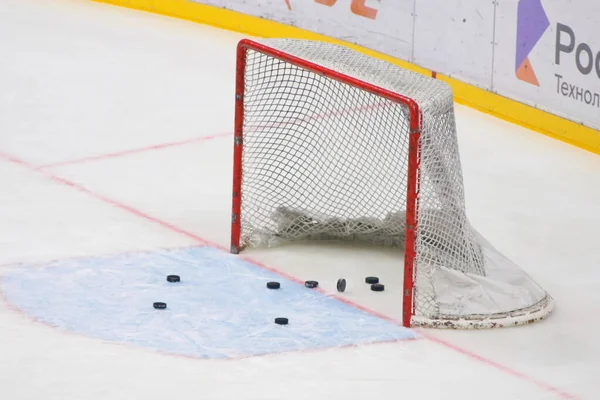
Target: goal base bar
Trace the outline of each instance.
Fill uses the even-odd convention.
[[[548,295],[536,304],[530,307],[524,309],[502,314],[492,315],[475,314],[468,317],[464,317],[458,318],[446,315],[442,315],[438,318],[433,319],[421,316],[412,316],[410,327],[445,329],[487,329],[513,327],[525,325],[545,319],[551,314],[554,308],[554,301],[552,297]]]

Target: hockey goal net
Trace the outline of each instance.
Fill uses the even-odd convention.
[[[271,246],[290,241],[322,239],[355,240],[402,247],[404,251],[403,325],[455,328],[482,328],[525,324],[545,317],[552,309],[552,298],[522,270],[493,248],[470,224],[466,216],[462,175],[456,132],[452,91],[445,83],[367,56],[344,47],[322,42],[282,39],[269,39],[260,41],[242,40],[238,46],[237,62],[232,231],[231,252],[237,253],[246,247]]]

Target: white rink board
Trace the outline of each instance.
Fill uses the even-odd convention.
[[[449,0],[438,2],[433,8],[430,0],[416,0],[415,36],[413,53],[414,57],[411,62],[485,89],[491,89],[492,55],[494,5],[492,2],[483,2],[476,0]]]
[[[529,54],[529,59],[539,82],[538,86],[517,79],[515,75],[515,58],[516,54],[518,1],[501,1],[496,13],[496,41],[493,83],[493,90],[500,94],[594,128],[600,129],[600,2],[593,0],[583,0],[576,3],[544,0],[541,4],[549,21],[549,25]],[[560,52],[560,64],[556,64],[557,24],[566,25],[574,31],[575,47],[571,53]],[[577,46],[586,42],[591,48],[598,72],[594,66],[589,74],[581,74],[576,65]],[[571,97],[570,86],[564,95],[558,84],[557,74],[562,76],[561,82],[578,87],[573,93],[576,98]],[[578,90],[591,92],[591,104],[587,104],[585,97],[579,98],[577,94]],[[561,33],[561,41],[562,45],[569,45],[570,39],[566,33]],[[581,63],[587,64],[586,55],[581,54]],[[535,18],[527,15],[522,18]],[[594,94],[599,96],[594,100]]]
[[[336,2],[325,0],[319,0],[325,3],[336,3],[331,6],[319,3],[315,0],[290,0],[290,10],[284,0],[192,0],[192,1],[232,10],[297,27],[367,47],[398,58],[407,60],[412,59],[413,9],[413,3],[409,1],[382,1],[368,0],[364,3],[375,15],[374,19],[365,17],[352,12],[351,7],[351,0],[340,0]]]
[[[600,129],[600,12],[600,3],[596,0],[498,0],[487,2],[472,0],[418,0],[408,1],[352,0],[190,0],[194,2],[223,8],[301,28],[363,46],[435,71],[526,104],[596,129]],[[517,22],[519,3],[524,10],[541,6],[549,20],[549,25],[528,56],[541,86],[521,81],[516,75]],[[555,65],[556,28],[558,23],[572,27],[576,40],[575,47],[570,54],[563,53],[560,65]],[[575,54],[580,43],[587,43],[598,71],[593,67],[591,73],[584,75],[579,72],[575,64]],[[557,86],[556,74],[562,75],[565,87]],[[582,54],[582,61],[587,62],[587,54]],[[579,88],[571,92],[571,86]]]

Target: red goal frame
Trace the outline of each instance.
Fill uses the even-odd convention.
[[[411,324],[411,318],[415,310],[413,298],[414,292],[414,287],[416,248],[415,244],[418,221],[419,168],[420,164],[420,139],[422,124],[422,114],[416,101],[410,98],[303,59],[286,53],[249,39],[244,39],[239,42],[237,50],[235,104],[234,145],[231,232],[231,252],[237,254],[242,251],[241,244],[242,184],[243,176],[242,164],[244,133],[244,101],[246,58],[248,51],[255,51],[337,81],[371,93],[394,102],[405,105],[409,112],[409,143],[407,187],[405,257],[404,262],[403,305],[403,325],[408,328]]]

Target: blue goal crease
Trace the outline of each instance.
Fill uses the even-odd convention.
[[[191,247],[176,249],[54,261],[40,266],[21,266],[5,271],[1,281],[3,291],[8,301],[40,321],[71,331],[96,338],[148,348],[164,352],[203,358],[225,358],[253,356],[292,351],[312,350],[416,338],[414,332],[285,278],[240,258],[211,247]],[[273,279],[281,282],[281,290],[267,290],[265,284]],[[281,326],[274,323],[276,316],[289,318],[289,325]],[[165,281],[168,274],[181,275],[181,282],[173,283]],[[155,310],[152,304],[157,301],[168,303],[166,310]]]

